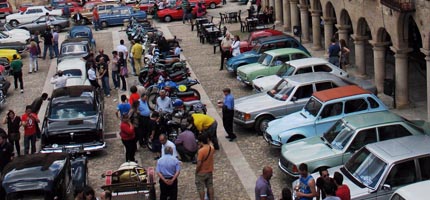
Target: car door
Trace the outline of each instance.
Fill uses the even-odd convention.
[[[305,84],[307,85],[302,85],[297,87],[293,92],[291,95],[288,106],[286,115],[291,113],[296,112],[302,109],[305,104],[309,99],[314,91],[314,87],[313,84]]]
[[[265,76],[274,75],[275,75],[285,62],[291,61],[290,60],[290,56],[288,55],[281,55],[279,56],[278,56],[273,59],[272,58],[272,62],[270,66],[271,67],[265,68],[267,69],[265,73],[264,74]]]
[[[125,19],[129,19],[131,16],[130,10],[128,9],[120,9],[120,21],[116,24],[123,24],[123,22]]]
[[[380,184],[377,192],[376,193],[377,197],[375,198],[380,199],[389,199],[390,195],[396,190],[401,187],[418,181],[419,179],[417,175],[415,161],[414,159],[409,159],[411,160],[406,160],[399,163],[394,164],[389,171],[388,175],[386,176],[384,181]],[[385,186],[390,186],[390,188],[386,188]]]
[[[30,25],[29,29],[33,31],[33,32],[38,31],[41,33],[45,31],[46,27],[46,17],[44,16],[39,18],[35,21],[35,23],[28,24]]]
[[[358,130],[356,134],[351,134],[352,139],[347,139],[352,142],[349,142],[345,144],[344,145],[344,152],[342,156],[342,160],[343,164],[345,164],[355,152],[364,146],[371,143],[377,142],[377,129],[374,127],[371,128],[368,128],[360,130]]]
[[[332,127],[337,120],[342,118],[343,114],[343,103],[342,101],[340,102],[335,102],[329,103],[324,105],[320,112],[315,119],[314,126],[314,134],[318,135],[322,134],[327,131],[330,127]]]

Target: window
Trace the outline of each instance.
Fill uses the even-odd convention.
[[[314,71],[317,72],[332,72],[332,69],[329,67],[325,65],[318,65],[314,66]]]
[[[349,151],[353,152],[368,144],[372,143],[377,142],[376,131],[375,127],[370,129],[367,129],[359,131],[356,135],[349,148]]]
[[[430,157],[424,157],[419,159],[419,164],[421,172],[422,180],[429,180],[430,178]]]
[[[373,98],[372,97],[368,97],[367,99],[369,102],[371,108],[378,108],[380,106],[378,102]]]
[[[320,91],[329,89],[337,87],[336,85],[331,82],[323,82],[319,83],[316,83],[316,91]]]
[[[312,68],[310,67],[304,67],[306,68],[301,68],[297,70],[296,74],[313,73],[312,72]]]
[[[326,105],[322,111],[320,116],[323,118],[325,118],[335,116],[342,114],[343,104],[342,102],[337,102],[339,103],[334,103]]]
[[[275,59],[275,60],[272,65],[274,66],[278,66],[281,65],[286,62],[290,60],[289,57],[289,55],[283,55],[285,56],[280,56],[276,58]]]
[[[394,187],[402,186],[408,184],[413,183],[417,181],[417,178],[415,168],[414,160],[409,160],[411,161],[407,161],[398,164],[393,167],[392,168],[385,182],[385,183],[389,185],[393,188]]]
[[[121,15],[129,15],[129,10],[127,9],[122,9],[121,11]]]
[[[304,54],[300,53],[295,53],[297,54],[292,54],[291,56],[291,60],[295,60],[305,58],[309,57],[308,56]]]
[[[363,99],[353,99],[355,100],[350,100],[345,103],[345,114],[356,112],[362,111],[367,109],[368,106],[366,101]]]
[[[312,85],[304,85],[306,86],[302,86],[298,88],[294,95],[297,99],[307,98],[311,97],[312,93],[313,93],[313,89]]]
[[[34,13],[43,13],[43,10],[41,9],[34,9]]]
[[[381,142],[382,141],[396,138],[412,135],[408,130],[401,125],[399,124],[394,124],[396,125],[391,125],[380,127],[378,127],[379,137]]]

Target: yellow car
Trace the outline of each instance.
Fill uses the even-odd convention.
[[[9,62],[9,63],[13,60],[13,56],[15,53],[18,57],[18,59],[21,59],[21,57],[19,53],[18,54],[17,50],[11,49],[0,49],[0,58],[6,58]]]

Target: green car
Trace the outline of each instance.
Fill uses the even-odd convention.
[[[421,135],[429,133],[429,127],[427,122],[421,121],[410,121],[388,111],[383,111],[379,112],[367,113],[364,114],[349,116],[339,120],[326,132],[321,137],[317,136],[308,138],[294,142],[282,145],[281,155],[278,164],[282,171],[294,177],[299,177],[298,166],[302,163],[307,163],[309,172],[316,172],[323,168],[328,168],[342,165],[358,150],[367,144],[413,135]]]
[[[259,58],[257,62],[239,67],[237,70],[237,79],[242,82],[248,85],[252,85],[252,81],[255,79],[276,74],[281,67],[288,61],[311,57],[310,55],[303,51],[295,48],[280,48],[282,49],[277,49],[264,52]]]

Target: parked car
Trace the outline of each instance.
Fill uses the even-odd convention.
[[[9,35],[23,35],[28,38],[31,38],[31,35],[29,31],[27,30],[16,28],[12,27],[9,23],[5,23],[4,25],[3,23],[3,28],[2,32],[3,31]]]
[[[96,42],[93,36],[93,34],[91,28],[83,25],[84,26],[73,26],[69,32],[68,33],[67,39],[74,38],[85,38],[90,42],[90,46],[92,50],[96,49]]]
[[[83,11],[84,8],[77,2],[73,1],[69,2],[63,3],[60,3],[54,6],[55,9],[61,9],[64,13],[64,7],[67,5],[69,8],[70,14],[75,13],[79,11]]]
[[[291,48],[281,48],[264,52],[260,57],[257,62],[241,66],[237,70],[237,79],[243,83],[247,85],[252,85],[253,80],[276,74],[283,65],[287,61],[299,59],[306,58],[310,57],[310,55],[299,49]]]
[[[430,180],[425,180],[427,181],[423,181],[415,183],[405,186],[401,187],[394,192],[390,198],[390,200],[425,200],[429,197],[426,196],[428,195],[426,189],[430,188]]]
[[[112,8],[116,7],[120,7],[122,5],[115,3],[105,3],[95,2],[92,4],[88,4],[93,6],[87,7],[84,6],[84,10],[81,13],[84,19],[86,25],[87,24],[91,24],[92,22],[93,9],[97,9],[99,14],[100,15],[105,14],[111,11]],[[85,9],[85,8],[89,8],[90,9]]]
[[[57,70],[61,70],[63,72],[63,76],[67,76],[68,77],[66,85],[67,86],[68,86],[91,85],[87,77],[87,72],[85,64],[85,61],[78,57],[73,57],[71,58],[67,58],[63,60],[57,65]]]
[[[369,199],[388,200],[393,192],[400,187],[420,181],[430,180],[430,153],[430,137],[426,135],[417,135],[415,136],[410,136],[369,144],[364,147],[357,152],[346,162],[344,166],[338,166],[333,168],[329,168],[329,174],[333,174],[336,171],[340,172],[344,178],[343,184],[348,185],[352,199]],[[297,180],[293,182],[293,186],[297,186],[300,182]],[[311,175],[316,179],[319,175],[317,172]]]
[[[25,155],[15,158],[7,165],[3,171],[1,179],[2,181],[2,188],[5,194],[5,198],[9,200],[16,199],[74,199],[73,193],[77,189],[82,190],[87,184],[87,162],[88,162],[86,157],[82,156],[73,157],[65,153],[52,153],[48,154],[37,154]]]
[[[42,16],[28,23],[23,23],[17,26],[17,28],[27,30],[32,33],[34,33],[37,31],[42,32],[46,30],[47,25],[46,16]],[[62,30],[69,27],[71,25],[70,24],[69,20],[65,18],[60,16],[50,15],[49,18],[50,23],[54,30],[55,30],[59,33]]]
[[[17,55],[18,59],[21,59],[21,57],[17,50],[15,49],[0,49],[0,58],[6,58],[9,63],[13,60],[13,55]]]
[[[81,148],[85,151],[96,151],[101,150],[107,146],[104,140],[104,117],[103,119],[104,106],[103,95],[100,90],[95,89],[91,86],[70,86],[56,89],[52,93],[42,126],[41,149],[41,153],[54,152],[58,152],[62,150],[62,148]]]
[[[0,18],[4,18],[8,15],[13,13],[13,9],[9,2],[5,1],[6,2],[0,2]]]
[[[234,57],[230,58],[226,63],[226,67],[229,72],[237,73],[237,68],[244,65],[253,63],[257,62],[262,53],[267,52],[265,51],[281,48],[296,48],[301,50],[305,52],[309,55],[311,55],[306,49],[306,48],[299,43],[294,37],[286,35],[279,35],[275,36],[265,37],[258,40],[256,44],[251,51],[246,52]]]
[[[11,14],[7,16],[6,17],[6,22],[11,24],[11,25],[15,27],[23,23],[28,23],[37,18],[41,16],[45,16],[46,13],[49,13],[51,15],[57,15],[61,16],[63,14],[61,9],[55,9],[53,10],[45,6],[34,6],[26,8],[26,10],[18,13]]]
[[[177,6],[171,8],[167,8],[160,10],[157,11],[157,15],[159,19],[164,21],[165,22],[170,22],[173,20],[177,20],[182,19],[183,15],[183,10],[181,5],[177,5]],[[195,16],[196,16],[197,7],[196,7],[194,3],[190,4],[190,5],[192,8],[192,15]]]
[[[21,53],[25,50],[29,41],[29,38],[27,38],[23,35],[9,35],[4,32],[1,32],[0,30],[0,49],[14,49]]]
[[[264,29],[266,30],[255,31],[251,32],[246,40],[244,40],[240,41],[240,49],[241,53],[243,53],[252,50],[253,48],[257,43],[258,39],[266,37],[274,36],[279,35],[283,35],[284,33],[280,31],[272,29]]]
[[[298,177],[299,175],[297,168],[301,163],[307,163],[309,172],[317,172],[321,169],[342,165],[358,150],[368,144],[412,135],[420,135],[430,133],[430,129],[427,127],[428,123],[421,121],[410,121],[395,114],[388,111],[381,111],[347,116],[339,120],[328,130],[321,136],[314,136],[298,141],[282,145],[281,156],[278,165],[282,171],[292,176]]]
[[[338,120],[342,118],[342,117],[378,111],[387,110],[387,108],[382,101],[368,91],[356,85],[350,85],[317,92],[315,92],[306,104],[301,111],[290,114],[278,119],[269,122],[268,126],[264,135],[264,139],[269,143],[278,147],[286,143],[313,136],[320,136],[325,132]]]
[[[112,8],[109,12],[100,15],[100,22],[103,28],[105,28],[109,26],[119,25],[123,25],[124,24],[124,20],[129,19],[133,17],[138,21],[142,21],[146,20],[147,16],[146,12],[142,11],[137,11],[130,7],[126,6],[121,6],[123,7]]]
[[[72,57],[76,57],[80,58],[84,57],[88,55],[90,51],[95,51],[95,49],[91,49],[91,42],[87,39],[89,38],[70,38],[65,40],[61,43],[59,59],[58,57],[57,61],[58,63],[65,59]]]
[[[306,73],[321,72],[327,72],[342,78],[352,79],[347,72],[332,64],[325,59],[321,58],[302,58],[304,59],[299,59],[286,62],[278,71],[275,75],[268,76],[252,80],[253,87],[255,91],[260,92],[266,91],[271,89],[283,78],[294,75]]]
[[[189,3],[193,3],[196,4],[200,2],[204,2],[205,3],[205,7],[213,9],[215,9],[217,5],[219,5],[221,2],[221,0],[189,0]],[[178,3],[179,5],[179,2]]]
[[[301,110],[312,95],[315,92],[351,84],[331,74],[323,72],[318,72],[310,74],[302,74],[285,78],[278,83],[272,90],[265,93],[259,93],[240,98],[235,100],[234,113],[234,122],[239,125],[249,128],[253,128],[260,133],[264,133],[269,122],[274,119],[279,118],[297,111]]]

